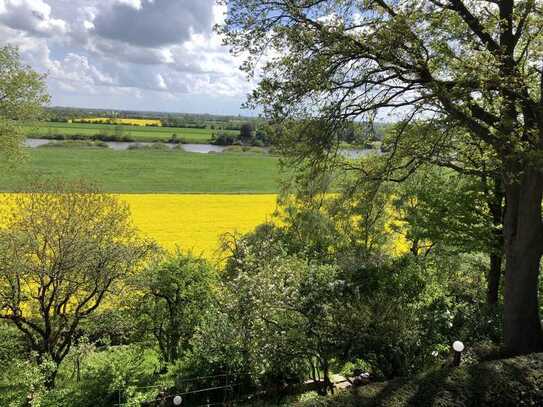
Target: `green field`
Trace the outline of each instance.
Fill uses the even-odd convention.
[[[95,148],[60,148],[27,149],[27,161],[21,163],[13,170],[0,169],[0,190],[4,192],[18,190],[37,176],[55,177],[67,179],[86,179],[97,183],[105,192],[134,193],[273,193],[278,191],[278,161],[277,157],[248,154],[209,154],[189,153],[181,151],[164,151],[142,150],[117,151]]]
[[[175,134],[178,138],[190,143],[209,143],[212,137],[213,133],[222,132],[233,135],[239,134],[239,131],[233,130],[216,130],[212,129],[161,127],[100,124],[52,122],[42,122],[35,125],[29,125],[25,126],[25,132],[28,137],[39,138],[49,138],[57,136],[65,136],[68,138],[77,136],[82,137],[88,137],[100,135],[127,137],[136,141],[164,141],[169,139]]]

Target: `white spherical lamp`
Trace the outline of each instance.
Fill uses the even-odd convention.
[[[455,341],[452,346],[455,352],[462,352],[465,348],[463,342],[459,341]]]
[[[182,403],[182,397],[178,395],[173,398],[173,404],[176,406],[180,406]]]

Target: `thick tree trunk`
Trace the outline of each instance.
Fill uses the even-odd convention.
[[[541,207],[543,184],[543,175],[537,170],[524,168],[519,172],[518,168],[510,172],[517,175],[516,179],[507,179],[506,184],[506,216],[504,228],[506,257],[506,263],[504,293],[504,344],[507,352],[513,355],[543,351],[543,336],[539,313],[538,289],[540,266],[543,244],[543,231],[541,215]]]

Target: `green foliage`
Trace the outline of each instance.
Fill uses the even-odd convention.
[[[137,299],[135,295],[129,295],[122,298],[115,297],[115,307],[109,307],[104,309],[100,309],[81,322],[80,330],[92,343],[98,346],[121,345],[125,345],[131,343],[138,343],[148,339],[144,336],[145,330],[141,329],[140,320],[139,315],[134,315],[131,308],[135,300]]]
[[[7,322],[1,320],[0,325],[0,342],[3,346],[0,346],[0,364],[6,366],[14,360],[14,355],[18,355],[21,357],[25,356],[25,350],[24,338],[16,328]]]
[[[266,154],[266,150],[263,149],[259,147],[241,146],[231,146],[224,149],[222,153],[233,153],[238,154],[242,153],[255,154]]]
[[[18,49],[11,46],[0,47],[0,153],[6,158],[12,159],[20,155],[20,148],[23,136],[19,124],[23,121],[34,121],[42,116],[42,106],[49,102],[49,97],[47,93],[44,77],[21,63]]]
[[[222,146],[226,146],[233,145],[236,141],[236,137],[232,135],[227,134],[223,132],[220,132],[216,135],[214,135],[211,142],[216,145]]]
[[[46,405],[45,401],[48,391],[45,385],[46,380],[57,368],[55,364],[49,360],[43,361],[40,364],[36,363],[34,357],[27,360],[21,359],[16,359],[5,365],[1,375],[0,394],[0,404],[11,407],[27,406],[38,407]]]
[[[480,250],[484,244],[477,235],[471,235],[460,227],[455,233],[464,238],[461,242],[453,241],[430,222],[419,221],[425,212],[438,207],[425,193],[441,201],[443,223],[449,219],[474,230],[479,226],[469,220],[485,218],[459,203],[451,202],[452,211],[443,207],[447,196],[459,200],[453,193],[441,195],[437,186],[433,190],[426,181],[422,190],[414,184],[397,187],[380,184],[345,183],[342,193],[329,197],[317,194],[308,198],[303,194],[297,199],[283,199],[286,205],[280,212],[281,223],[260,225],[253,233],[226,242],[231,254],[226,264],[226,276],[234,287],[231,302],[238,304],[235,312],[246,317],[250,340],[259,344],[261,335],[269,340],[256,347],[271,346],[262,358],[278,353],[279,366],[287,366],[294,356],[284,357],[275,347],[304,353],[292,344],[300,344],[308,352],[319,355],[341,369],[342,363],[364,359],[375,378],[387,378],[415,373],[440,361],[454,340],[477,341],[500,339],[499,311],[485,306],[480,260],[462,253]],[[283,319],[270,313],[284,301],[302,306],[312,298],[318,298],[334,310],[323,321],[333,322],[333,330],[315,314],[310,317],[314,325],[309,331],[318,337],[321,347],[317,352],[308,341],[312,335],[304,332],[304,323],[292,315],[285,319],[302,331],[294,331],[292,343],[287,343],[281,335],[275,335],[264,321],[272,321],[271,327],[281,328]],[[396,236],[416,230],[420,240],[441,237],[438,245],[432,244],[423,254],[417,250],[396,258],[386,254],[392,235],[386,231],[386,224],[400,216],[405,225],[397,227]],[[302,297],[286,299],[280,296],[282,291],[296,290],[295,276],[307,267],[293,262],[292,258],[303,258],[309,264],[327,265],[319,276],[330,280],[315,280],[309,271],[302,280],[315,285],[307,286]],[[329,284],[341,284],[342,289],[329,295],[322,291],[325,281]],[[417,199],[407,193],[419,193],[418,206],[406,206]],[[387,202],[395,202],[396,210],[386,211]],[[440,184],[439,178],[431,181],[443,188],[459,188]],[[306,357],[307,366],[301,368],[310,371],[312,361]],[[294,306],[297,313],[310,312],[311,307],[303,312]],[[281,271],[288,275],[283,283]],[[280,314],[289,315],[283,309]]]
[[[136,403],[154,398],[159,389],[152,386],[146,389],[146,386],[152,385],[157,378],[157,371],[159,367],[158,356],[151,350],[142,348],[138,346],[110,347],[100,351],[92,350],[86,354],[82,360],[79,375],[79,380],[74,380],[73,372],[61,371],[61,377],[66,381],[65,385],[48,392],[42,402],[42,406],[49,406],[68,405],[77,407],[108,406],[118,403]]]
[[[255,0],[229,0],[227,18],[218,29],[233,52],[243,58],[243,68],[250,76],[258,72],[259,84],[250,97],[249,106],[262,108],[264,116],[278,125],[279,146],[297,162],[309,162],[324,171],[328,165],[338,164],[352,171],[360,181],[377,179],[403,181],[423,163],[447,167],[460,173],[478,178],[493,219],[486,231],[494,240],[490,246],[489,302],[495,303],[499,297],[496,288],[500,281],[502,252],[505,252],[504,343],[513,354],[520,354],[543,350],[543,333],[541,329],[536,283],[540,275],[542,228],[541,210],[543,191],[543,122],[540,116],[543,82],[539,67],[543,54],[543,34],[538,30],[542,22],[538,1],[497,1],[484,8],[479,1],[352,1],[334,0],[293,2],[289,0],[266,2]],[[400,121],[385,138],[384,150],[387,154],[376,168],[337,160],[338,142],[353,121],[373,123],[375,118],[394,114]],[[465,211],[457,218],[459,206],[451,205],[451,211],[443,216],[451,225],[449,238],[459,245],[474,244],[480,236],[476,230],[487,222]],[[415,240],[441,223],[427,224],[422,216],[409,232]],[[428,220],[440,220],[441,198],[432,192]],[[463,190],[475,214],[479,208],[473,189]],[[474,240],[460,235],[472,232],[478,234]],[[503,196],[508,207],[503,215]],[[262,54],[272,56],[262,63]],[[419,216],[410,210],[409,216]]]
[[[98,141],[74,140],[67,140],[65,141],[48,143],[43,145],[39,146],[39,148],[109,148],[108,144],[104,142]]]
[[[428,166],[425,166],[394,190],[393,205],[402,224],[395,229],[404,235],[411,244],[411,249],[415,254],[420,253],[437,245],[464,253],[490,251],[493,244],[492,237],[493,226],[491,215],[486,206],[485,198],[478,179],[456,173],[450,170]]]
[[[343,310],[341,298],[343,289],[342,281],[337,278],[337,271],[334,267],[309,264],[302,259],[278,257],[267,264],[260,263],[256,274],[241,273],[238,277],[227,283],[237,312],[250,317],[254,331],[253,358],[260,363],[267,365],[268,375],[278,378],[288,379],[291,375],[303,377],[303,369],[314,359],[319,369],[328,370],[330,361],[338,348],[336,342],[340,320],[339,315]],[[235,293],[243,293],[242,297]]]
[[[84,184],[67,184],[52,182],[32,185],[25,193],[14,195],[2,208],[2,225],[0,232],[0,318],[16,327],[24,337],[30,349],[38,354],[38,360],[40,364],[50,359],[58,367],[69,352],[81,321],[101,307],[103,301],[110,299],[122,283],[144,260],[154,247],[151,243],[139,238],[130,222],[128,208],[113,197]],[[53,387],[56,369],[48,379],[47,387]]]
[[[204,311],[211,306],[215,296],[214,292],[218,280],[216,274],[205,260],[188,253],[178,252],[174,255],[166,258],[148,268],[139,278],[135,288],[143,294],[140,302],[138,311],[142,319],[141,323],[154,335],[158,343],[164,362],[170,363],[174,362],[190,349],[190,341],[200,323]]]
[[[376,368],[366,361],[362,359],[358,358],[351,362],[351,361],[345,363],[341,369],[340,373],[345,377],[352,377],[356,372],[369,373],[375,375],[374,369]]]
[[[201,321],[191,340],[190,348],[182,360],[169,369],[169,373],[175,378],[208,376],[229,373],[237,373],[241,374],[248,373],[251,367],[248,362],[247,342],[244,341],[244,332],[239,330],[243,321],[237,319],[238,315],[229,312],[228,308],[224,307],[224,300],[219,303],[213,304],[208,308],[201,311]],[[204,381],[205,384],[212,384],[212,381]]]
[[[250,141],[253,137],[253,133],[254,131],[253,127],[251,123],[244,123],[241,127],[239,137],[241,142],[245,144],[246,143]]]

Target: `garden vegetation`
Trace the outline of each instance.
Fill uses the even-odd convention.
[[[542,333],[540,315],[543,174],[540,166],[543,144],[541,3],[534,1],[450,1],[229,0],[227,21],[219,29],[228,45],[245,58],[243,66],[251,74],[264,55],[270,58],[249,103],[262,107],[274,146],[282,152],[281,167],[284,174],[274,216],[247,232],[223,234],[220,261],[213,262],[184,247],[169,251],[146,239],[132,225],[128,208],[117,198],[81,182],[51,181],[14,197],[15,201],[0,208],[0,297],[1,339],[0,405],[51,406],[166,405],[178,394],[187,406],[235,403],[242,405],[540,405]],[[360,134],[354,128],[370,129],[375,119],[393,111],[398,119],[383,134],[381,153],[352,158],[338,153],[345,138],[373,142],[371,131]],[[337,393],[337,383],[361,378],[378,383],[352,392]],[[466,346],[459,368],[453,366],[451,344],[460,339]],[[28,73],[12,48],[3,49],[15,72]],[[32,107],[39,110],[42,89],[38,84],[29,91]],[[258,137],[256,128],[245,124],[239,128],[242,141]],[[5,124],[15,120],[11,110],[3,110]],[[108,154],[97,149],[84,154]]]

